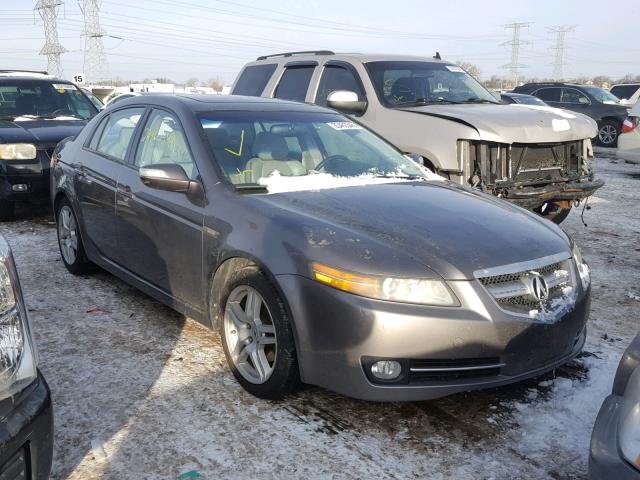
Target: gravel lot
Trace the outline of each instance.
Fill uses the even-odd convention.
[[[1,226],[14,250],[39,351],[40,367],[51,386],[55,408],[56,438],[53,478],[87,479],[106,478],[128,479],[227,478],[299,478],[562,479],[585,478],[590,431],[601,401],[611,388],[614,370],[625,347],[640,328],[640,166],[617,161],[612,154],[600,153],[595,169],[607,183],[591,201],[592,209],[584,212],[585,228],[576,210],[562,226],[576,239],[592,268],[593,288],[590,332],[583,357],[547,375],[514,386],[464,394],[430,402],[377,404],[354,400],[309,386],[285,402],[273,403],[259,400],[242,391],[227,370],[219,337],[103,272],[82,279],[68,274],[60,260],[53,221],[47,207],[24,212],[22,219]]]

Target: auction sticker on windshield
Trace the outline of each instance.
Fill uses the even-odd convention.
[[[359,125],[355,124],[356,123],[345,121],[347,122],[327,122],[327,125],[336,130],[360,130],[363,128]]]
[[[71,84],[52,84],[55,90],[56,89],[58,92],[63,93],[67,90],[76,90],[75,86]]]

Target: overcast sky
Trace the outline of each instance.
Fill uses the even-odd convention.
[[[407,0],[312,0],[308,1],[274,0],[268,2],[245,0],[103,0],[100,21],[107,34],[104,43],[111,75],[125,79],[168,77],[180,82],[194,76],[201,80],[216,77],[230,84],[243,64],[263,54],[292,50],[325,49],[348,52],[402,53],[432,55],[438,50],[446,60],[471,62],[479,66],[483,79],[495,75],[508,76],[508,70],[500,67],[510,61],[511,47],[500,45],[512,38],[503,25],[514,22],[532,22],[522,33],[522,40],[531,42],[521,47],[522,76],[551,76],[555,36],[547,28],[560,25],[576,25],[574,32],[567,34],[565,77],[602,74],[620,78],[627,73],[640,74],[640,0],[631,0],[616,5],[600,0],[459,0],[455,1]],[[0,62],[1,68],[46,69],[46,57],[37,55],[44,41],[42,20],[31,11],[37,0],[0,0]],[[59,41],[70,51],[62,57],[65,78],[84,70],[81,33],[83,19],[77,0],[66,0],[59,10]]]

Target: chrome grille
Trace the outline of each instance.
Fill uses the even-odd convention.
[[[567,287],[573,287],[573,275],[570,259],[564,259],[559,261],[555,258],[546,257],[526,264],[516,264],[511,267],[517,270],[509,273],[509,266],[495,268],[476,272],[476,277],[501,308],[519,314],[527,314],[532,310],[544,310],[556,300],[566,295]],[[531,287],[532,283],[531,278],[535,276],[541,277],[548,288],[548,296],[542,301],[537,299]]]

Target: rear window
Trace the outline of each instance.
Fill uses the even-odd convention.
[[[560,97],[561,89],[554,87],[552,88],[543,88],[532,94],[546,102],[560,102]]]
[[[275,98],[300,102],[304,102],[311,77],[315,68],[312,64],[308,66],[303,66],[287,67],[275,92]]]
[[[265,64],[246,67],[241,74],[232,92],[235,95],[260,96],[276,68],[276,64]]]
[[[610,93],[614,95],[620,99],[630,99],[636,92],[640,87],[640,85],[618,85],[620,86],[615,86],[610,89]]]

